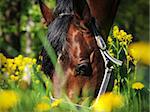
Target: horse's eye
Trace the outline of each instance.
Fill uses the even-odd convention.
[[[92,68],[90,63],[84,62],[86,63],[78,64],[75,69],[76,75],[90,76],[92,73]]]

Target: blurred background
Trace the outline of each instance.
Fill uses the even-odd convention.
[[[44,32],[46,37],[46,30],[47,30],[46,26],[42,25],[41,20],[41,13],[38,5],[35,4],[35,0],[24,0],[26,1],[18,0],[1,0],[0,3],[0,48],[1,52],[6,52],[11,56],[16,56],[19,54],[21,54],[32,57],[37,57],[41,49],[42,45],[38,37],[38,33],[43,32]],[[117,15],[114,23],[123,29],[127,32],[132,34],[134,37],[135,41],[139,40],[148,41],[149,39],[149,1],[147,0],[121,0],[121,1]],[[55,6],[55,0],[44,0],[44,1],[49,7],[54,8]]]
[[[46,35],[47,27],[41,23],[41,13],[38,5],[36,3],[35,5],[35,0],[0,0],[0,52],[1,52],[10,57],[13,57],[18,55],[21,54],[25,56],[33,57],[37,58],[40,52],[42,47],[42,43],[40,41],[39,37],[39,33],[44,32],[46,37]],[[114,24],[119,26],[120,28],[133,35],[134,39],[134,41],[144,41],[148,42],[149,40],[149,0],[121,0],[120,6],[116,16]],[[147,75],[149,72],[148,66],[140,66],[140,68],[138,72],[139,76],[139,80],[148,80],[144,83],[148,83],[145,85],[148,85],[149,76]],[[56,3],[55,4],[55,0],[44,0],[44,1],[50,8],[54,8]],[[141,74],[145,74],[146,75],[141,75]]]

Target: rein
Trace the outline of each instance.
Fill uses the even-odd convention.
[[[97,103],[101,95],[105,93],[110,79],[113,68],[113,66],[109,64],[112,62],[117,65],[121,66],[123,62],[111,56],[110,55],[108,52],[106,45],[106,44],[103,39],[98,30],[96,26],[95,21],[92,21],[93,19],[90,22],[90,26],[93,33],[98,46],[101,54],[103,58],[105,65],[105,71],[101,86],[99,89],[99,91],[95,102],[92,106],[88,107],[82,105],[71,103],[78,108],[85,108],[89,110],[91,110],[93,106]],[[62,13],[57,16],[60,17],[60,18],[64,16],[73,16],[76,14],[73,12],[69,13]],[[58,99],[54,98],[51,94],[50,100],[51,98],[51,102],[53,102]],[[63,103],[69,103],[64,101],[63,101]]]

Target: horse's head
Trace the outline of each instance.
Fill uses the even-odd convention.
[[[61,86],[62,79],[59,78],[56,72],[54,72],[52,80],[53,80],[54,90],[54,94],[55,98],[60,96],[60,91],[62,87],[66,89],[67,94],[73,101],[77,102],[77,97],[94,97],[95,94],[96,96],[96,92],[99,88],[100,87],[104,72],[104,63],[95,39],[92,33],[89,29],[90,26],[87,24],[90,22],[91,18],[90,11],[88,5],[84,5],[84,7],[79,7],[83,10],[80,11],[77,7],[79,6],[75,3],[75,0],[62,0],[56,7],[56,8],[53,15],[54,16],[54,20],[49,24],[48,29],[48,39],[55,51],[58,57],[58,62],[62,67],[64,71],[65,83],[64,82]]]
[[[104,63],[98,47],[97,45],[94,37],[86,26],[81,26],[82,22],[82,20],[76,20],[76,16],[71,22],[69,26],[65,43],[63,46],[62,51],[58,57],[58,63],[63,66],[62,67],[64,71],[65,82],[63,86],[62,83],[64,80],[60,79],[56,73],[53,74],[54,94],[55,97],[60,97],[60,91],[61,91],[60,87],[63,87],[70,99],[74,102],[79,102],[78,97],[88,97],[92,98],[97,95],[97,93],[99,89],[103,78],[104,70]]]
[[[68,29],[66,35],[65,42],[62,47],[62,51],[58,57],[58,62],[62,65],[66,79],[65,87],[68,95],[73,101],[77,102],[76,96],[77,97],[92,97],[96,96],[97,93],[96,93],[99,88],[100,87],[104,72],[104,63],[100,52],[95,39],[92,33],[89,29],[88,23],[90,22],[91,18],[91,16],[88,7],[85,7],[82,14],[83,18],[82,16],[81,18],[79,14],[75,12],[68,26]],[[58,82],[62,82],[57,77],[57,75],[54,75],[53,79],[55,87],[56,92],[54,93],[57,94],[58,92]]]

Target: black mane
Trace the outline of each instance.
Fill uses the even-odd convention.
[[[73,0],[61,0],[56,7],[54,11],[54,17],[56,17],[52,23],[48,26],[48,34],[47,36],[50,43],[54,49],[57,55],[60,53],[61,53],[63,45],[65,45],[65,42],[68,30],[69,25],[72,19],[72,15],[69,15],[59,16],[59,14],[66,13],[72,13],[73,11]]]

